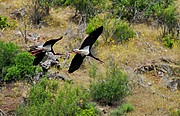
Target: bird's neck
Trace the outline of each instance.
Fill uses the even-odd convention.
[[[86,56],[90,53],[89,46],[87,46],[82,49],[74,49],[73,51],[78,54],[81,54],[82,56]]]
[[[43,46],[44,50],[45,51],[49,51],[47,52],[51,51],[51,45],[45,45],[47,46]]]

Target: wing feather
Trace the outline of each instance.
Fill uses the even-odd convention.
[[[36,55],[34,61],[33,60],[33,65],[37,65],[42,61],[44,57],[46,52],[40,52],[40,53]]]
[[[68,73],[72,73],[76,70],[79,69],[80,65],[82,64],[83,60],[85,57],[84,55],[83,58],[80,54],[76,54],[72,60],[69,68]]]
[[[82,49],[87,46],[90,46],[90,50],[92,46],[101,34],[103,30],[103,26],[102,26],[98,28],[89,34],[89,36],[85,39],[80,48],[81,49]]]

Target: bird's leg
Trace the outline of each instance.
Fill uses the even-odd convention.
[[[35,56],[36,55],[40,53],[45,49],[43,48],[39,48],[41,49],[31,51],[31,53],[30,51],[31,55]]]
[[[36,53],[40,51],[40,52],[44,50],[44,48],[39,48],[41,49],[31,51],[31,53]]]
[[[90,56],[101,63],[104,64],[104,62],[98,58],[94,57],[91,53],[89,56]]]
[[[64,55],[66,54],[60,53],[56,53],[53,55]]]

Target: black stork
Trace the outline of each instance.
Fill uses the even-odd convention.
[[[57,39],[52,39],[45,42],[43,45],[39,46],[31,46],[29,51],[33,56],[34,54],[35,58],[33,62],[33,65],[38,65],[43,59],[46,53],[47,52],[51,52],[55,55],[63,55],[59,53],[55,53],[53,49],[53,45],[58,41],[62,39],[64,37],[61,37]]]
[[[73,49],[73,52],[76,53],[76,54],[72,60],[69,68],[68,73],[72,73],[78,69],[79,69],[80,65],[82,64],[83,60],[86,56],[89,56],[101,62],[101,63],[105,63],[103,61],[98,58],[94,57],[91,52],[91,50],[92,46],[101,34],[103,30],[103,26],[99,26],[101,27],[96,28],[94,31],[89,34],[89,36],[85,39],[80,48],[81,49]]]

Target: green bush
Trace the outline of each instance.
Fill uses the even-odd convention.
[[[38,84],[34,86],[30,89],[29,97],[28,98],[29,102],[27,106],[21,105],[17,110],[17,115],[20,116],[30,115],[33,116],[73,116],[77,115],[79,116],[82,114],[86,113],[91,114],[95,116],[96,115],[95,108],[90,104],[89,99],[89,95],[88,91],[87,91],[80,86],[67,83],[61,83],[61,86],[59,86],[59,82],[55,80],[49,80],[45,78],[42,78]],[[25,109],[23,108],[26,107]]]
[[[16,27],[16,22],[14,21],[9,21],[7,17],[5,16],[0,16],[0,29],[3,29],[7,27],[14,28]]]
[[[179,109],[175,111],[171,111],[170,113],[170,116],[180,116],[180,109]]]
[[[113,10],[113,15],[118,16],[120,19],[127,20],[130,22],[138,22],[142,23],[147,22],[153,19],[154,21],[158,22],[158,26],[163,28],[164,31],[163,34],[175,33],[177,24],[178,24],[178,14],[176,9],[175,0],[156,0],[158,1],[150,0],[119,0],[110,0],[112,1],[112,5],[111,10]]]
[[[34,75],[36,67],[34,66],[33,65],[33,58],[34,60],[33,56],[32,56],[27,52],[22,52],[24,53],[19,53],[16,55],[14,60],[15,64],[13,64],[9,69],[8,67],[7,73],[5,77],[5,81],[18,80],[26,77],[27,76],[33,77],[32,76]]]
[[[116,109],[112,111],[111,110],[111,114],[110,112],[111,116],[120,116],[125,114],[134,110],[134,106],[133,106],[130,104],[122,104],[121,106]]]
[[[120,20],[121,21],[116,21],[115,24],[114,29],[115,27],[115,31],[113,35],[113,39],[117,42],[121,42],[129,40],[129,38],[131,38],[135,36],[135,32],[130,28],[128,23]]]
[[[166,47],[171,48],[172,48],[174,44],[174,40],[171,34],[169,34],[162,39],[163,41],[163,43]]]
[[[101,18],[97,16],[90,20],[88,24],[86,29],[86,33],[89,34],[96,28],[102,25],[104,26],[104,27],[103,31],[106,39],[105,42],[107,42],[109,37],[110,38],[114,40],[114,41],[118,43],[121,42],[129,40],[129,38],[133,38],[135,36],[135,32],[133,30],[129,25],[129,23],[118,19],[113,17],[107,17]]]
[[[178,24],[178,14],[176,10],[176,6],[173,3],[172,1],[172,3],[167,5],[161,4],[162,5],[156,4],[154,7],[155,13],[154,15],[155,19],[158,19],[158,22],[159,26],[163,28],[163,35],[172,33],[173,34],[175,33],[177,24]]]
[[[89,34],[93,31],[98,27],[102,26],[103,24],[103,20],[99,17],[95,17],[91,19],[90,19],[86,29],[86,33]]]
[[[93,82],[90,84],[90,88],[91,94],[93,99],[99,103],[105,105],[111,105],[117,101],[121,100],[123,98],[128,94],[128,90],[129,90],[127,85],[128,81],[127,76],[121,72],[119,68],[115,65],[110,69],[108,70],[107,71],[106,77],[97,79],[97,82]]]
[[[7,21],[7,17],[0,16],[0,29],[2,29],[6,27],[9,27],[10,26]]]
[[[8,68],[12,66],[15,62],[15,57],[19,52],[19,47],[12,43],[11,42],[5,43],[1,41],[0,42],[0,80],[4,80],[4,77],[7,73]]]
[[[94,62],[91,66],[90,70],[89,71],[89,76],[93,78],[95,78],[97,74],[97,66]]]

